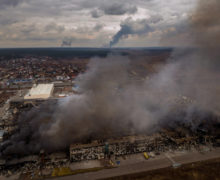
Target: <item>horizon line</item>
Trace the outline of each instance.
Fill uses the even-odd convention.
[[[63,47],[56,46],[52,47],[0,47],[0,49],[44,49],[53,48],[68,49],[132,49],[130,48],[134,49],[153,48],[181,48],[179,47],[162,46],[153,46],[133,47],[130,46],[126,47],[76,47],[78,46],[74,47]]]

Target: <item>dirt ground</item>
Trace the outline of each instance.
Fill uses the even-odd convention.
[[[220,180],[220,158],[216,158],[218,159],[215,159],[193,163],[188,164],[184,165],[179,168],[172,168],[172,167],[155,170],[145,172],[137,173],[121,176],[103,179],[101,180],[172,180]]]

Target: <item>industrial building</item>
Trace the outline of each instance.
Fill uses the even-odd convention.
[[[24,99],[47,99],[51,97],[53,93],[54,88],[54,84],[34,84],[32,88],[30,90],[24,97]]]

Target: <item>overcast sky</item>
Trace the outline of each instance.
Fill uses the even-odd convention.
[[[175,38],[178,36],[188,36],[183,32],[187,25],[187,18],[193,11],[196,5],[197,0],[0,0],[0,47],[57,47],[61,46],[84,47],[107,47],[111,45],[115,47],[131,47],[168,46],[175,46]]]

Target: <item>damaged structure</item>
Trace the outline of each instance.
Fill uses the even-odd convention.
[[[217,142],[218,137],[212,135],[202,134],[199,132],[193,136],[184,136],[176,138],[172,136],[178,136],[178,132],[172,132],[165,130],[159,133],[149,136],[145,135],[129,136],[116,139],[109,139],[104,142],[102,141],[92,141],[92,143],[86,144],[72,144],[70,147],[70,160],[73,162],[88,160],[102,159],[108,156],[120,157],[121,156],[146,152],[154,152],[158,153],[165,152],[170,150],[174,151],[175,150],[186,150],[195,149],[200,150],[201,145],[215,146],[219,146],[219,142]]]

